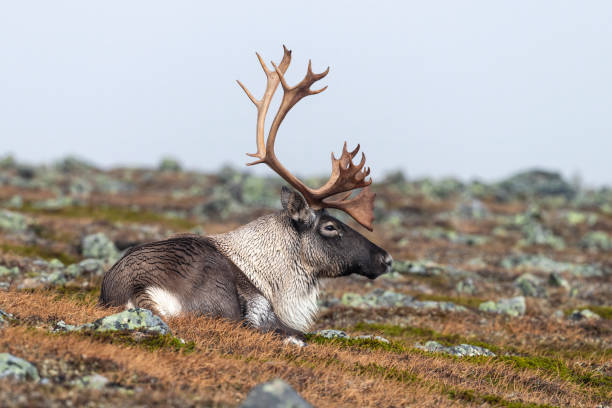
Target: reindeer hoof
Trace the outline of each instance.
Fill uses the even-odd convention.
[[[285,344],[290,344],[295,345],[299,347],[304,347],[307,345],[304,341],[297,338],[293,336],[289,336],[285,338],[283,342]]]

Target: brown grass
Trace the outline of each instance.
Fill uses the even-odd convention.
[[[109,310],[54,296],[53,292],[43,291],[31,293],[0,292],[0,307],[18,316],[26,322],[40,321],[48,323],[35,331],[25,326],[11,327],[0,332],[0,339],[3,349],[36,362],[48,355],[62,356],[67,354],[81,358],[94,357],[114,362],[120,369],[111,374],[119,384],[128,384],[133,373],[143,373],[157,381],[158,387],[182,398],[192,394],[205,395],[213,404],[234,405],[244,398],[249,389],[261,382],[276,377],[285,379],[316,406],[452,406],[458,403],[477,403],[482,396],[494,395],[504,401],[570,406],[593,406],[600,399],[587,387],[582,387],[544,372],[515,369],[492,359],[476,362],[425,354],[413,349],[404,353],[337,344],[312,344],[302,349],[285,345],[275,336],[250,330],[225,321],[193,316],[172,319],[169,323],[176,336],[195,342],[196,352],[188,354],[163,349],[152,352],[138,347],[106,342],[102,340],[77,334],[63,335],[49,335],[46,329],[51,322],[62,319],[69,323],[83,323],[109,314]],[[451,400],[450,395],[459,396],[459,400]]]

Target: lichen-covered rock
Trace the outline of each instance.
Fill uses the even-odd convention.
[[[545,292],[541,286],[541,280],[532,274],[526,273],[520,276],[514,281],[514,285],[518,288],[524,296],[539,297],[543,296]]]
[[[523,237],[518,243],[519,246],[545,245],[558,250],[565,248],[565,243],[562,237],[556,235],[549,229],[545,227],[539,222],[533,221],[524,224],[521,229]]]
[[[13,277],[18,276],[20,272],[20,268],[16,266],[11,268],[5,267],[7,266],[0,265],[0,279],[7,277],[9,278]]]
[[[498,300],[497,302],[491,301],[484,302],[479,305],[479,310],[481,311],[502,314],[515,317],[520,316],[525,314],[526,308],[525,298],[522,296],[507,299],[506,298]]]
[[[26,231],[28,227],[29,222],[27,218],[21,214],[11,211],[0,209],[0,229],[12,233],[16,233]]]
[[[0,378],[10,378],[18,380],[26,380],[39,381],[40,379],[37,368],[29,362],[23,359],[8,353],[0,353]]]
[[[576,193],[575,188],[569,183],[563,179],[559,173],[541,170],[536,169],[520,172],[499,183],[499,187],[509,195],[514,196],[562,196],[568,198],[572,198]]]
[[[328,329],[324,329],[316,332],[317,335],[320,336],[331,339],[334,338],[343,338],[347,339],[351,337],[345,332],[340,330]]]
[[[343,294],[341,301],[342,305],[358,308],[399,307],[408,307],[425,310],[430,309],[437,309],[442,311],[457,312],[468,311],[464,306],[457,305],[452,302],[424,300],[424,301],[415,300],[412,296],[394,292],[386,289],[378,288],[364,295],[348,292]]]
[[[455,289],[458,293],[472,295],[476,293],[476,287],[473,279],[472,278],[468,278],[461,281],[460,281],[455,285]]]
[[[160,162],[159,166],[158,167],[160,171],[175,172],[181,171],[181,165],[177,159],[170,157],[164,157]]]
[[[407,306],[413,299],[413,297],[391,291],[386,291],[383,289],[378,288],[371,292],[364,295],[349,292],[343,294],[341,301],[342,305],[359,308],[382,307],[394,307]]]
[[[103,261],[98,259],[86,259],[78,263],[70,265],[66,270],[66,274],[72,278],[75,278],[85,276],[89,277],[98,276],[102,276],[105,271],[105,265]]]
[[[358,339],[373,340],[389,344],[391,342],[387,339],[381,336],[368,334],[366,335],[360,335],[356,337]]]
[[[519,271],[526,270],[537,270],[545,272],[569,272],[575,276],[586,277],[600,277],[606,275],[612,274],[612,268],[607,267],[595,264],[578,264],[556,261],[548,257],[540,255],[524,254],[517,254],[506,257],[502,260],[500,265],[504,268],[509,269],[515,269]]]
[[[72,381],[72,385],[74,385],[80,388],[84,388],[100,390],[104,388],[109,382],[108,378],[105,377],[99,374],[93,374],[91,375],[87,375],[83,377],[76,379]]]
[[[577,321],[584,320],[599,320],[601,317],[597,314],[593,312],[588,309],[585,309],[581,310],[575,310],[569,315],[569,319]]]
[[[584,248],[592,250],[605,251],[612,251],[612,236],[603,231],[590,231],[584,235],[579,244]]]
[[[119,257],[119,252],[112,241],[104,233],[98,233],[94,234],[88,235],[82,239],[82,252],[84,257],[89,258],[93,258],[102,260],[108,264],[116,262]]]
[[[455,346],[445,346],[435,341],[427,341],[424,346],[416,342],[415,347],[429,352],[440,353],[446,353],[454,356],[461,357],[484,356],[496,356],[494,353],[487,349],[479,346],[475,346],[467,344],[462,344]]]
[[[275,379],[259,385],[250,391],[246,398],[240,406],[240,408],[312,408],[312,406],[307,402],[289,385],[281,379]]]
[[[0,309],[0,328],[7,327],[14,318],[15,317],[11,314],[6,312]]]
[[[549,276],[548,282],[551,286],[558,287],[562,287],[568,290],[570,289],[570,285],[567,280],[562,277],[561,274],[555,271],[556,272],[552,272]]]
[[[444,271],[444,267],[433,262],[427,261],[407,261],[397,260],[393,262],[392,271],[402,274],[410,275],[429,276],[441,275]]]
[[[62,321],[57,322],[54,329],[56,331],[68,331],[91,330],[98,332],[121,331],[137,331],[161,334],[169,334],[170,330],[167,324],[159,317],[155,315],[148,309],[134,308],[115,314],[101,318],[93,322],[77,326],[67,324]]]
[[[468,198],[461,200],[456,206],[454,211],[456,215],[461,218],[470,219],[482,219],[487,217],[490,215],[488,210],[481,200],[476,199],[467,197]]]

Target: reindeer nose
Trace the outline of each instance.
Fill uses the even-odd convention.
[[[393,260],[393,259],[391,255],[387,253],[384,257],[383,260],[383,262],[387,267],[390,270],[392,266]]]

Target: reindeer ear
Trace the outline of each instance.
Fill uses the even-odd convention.
[[[283,186],[281,190],[281,202],[283,209],[287,211],[292,220],[301,224],[309,224],[314,220],[315,216],[313,211],[309,206],[301,194],[288,188]]]

